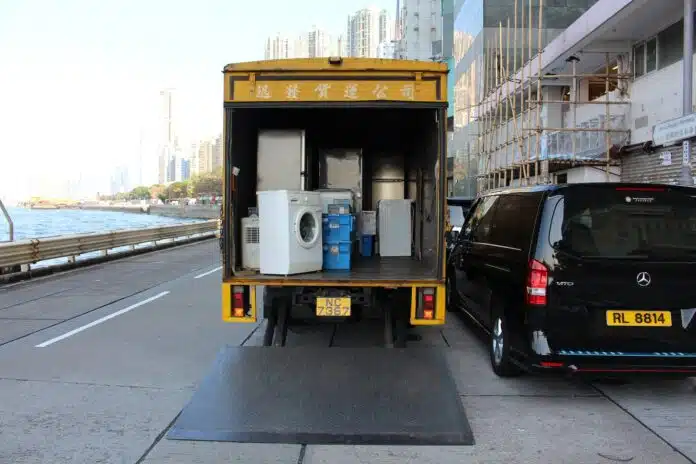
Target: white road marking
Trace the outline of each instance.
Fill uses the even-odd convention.
[[[222,269],[222,265],[211,270],[198,275],[193,278],[198,279],[207,276],[216,272]]]
[[[139,307],[162,297],[170,293],[169,291],[165,291],[120,310],[96,320],[90,323],[75,329],[35,346],[38,348],[43,348],[51,345],[104,322],[115,317],[119,316]]]

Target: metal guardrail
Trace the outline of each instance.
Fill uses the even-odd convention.
[[[80,254],[101,251],[106,254],[110,250],[117,248],[152,242],[156,244],[160,241],[204,234],[213,234],[218,232],[218,220],[213,220],[199,222],[138,229],[119,230],[104,233],[79,234],[23,240],[12,242],[0,243],[0,269],[19,266],[27,266],[41,261],[58,258],[67,258],[73,263]]]
[[[1,199],[0,200],[0,210],[3,214],[8,224],[9,240],[10,242],[14,241],[14,224],[12,219],[9,213],[5,207]]]

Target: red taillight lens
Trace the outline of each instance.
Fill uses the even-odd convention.
[[[434,319],[434,294],[423,294],[423,315],[424,319]]]
[[[245,313],[244,294],[244,287],[235,287],[233,291],[233,313],[234,317],[244,317]]]
[[[527,284],[527,296],[526,294],[527,303],[531,305],[547,305],[547,294],[548,270],[546,266],[538,261],[531,260]]]

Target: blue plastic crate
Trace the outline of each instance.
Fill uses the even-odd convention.
[[[324,242],[323,247],[323,269],[328,270],[350,270],[351,266],[351,260],[352,242],[340,241],[338,242]]]
[[[361,256],[368,257],[373,255],[374,240],[375,236],[373,235],[361,235]]]
[[[325,214],[323,217],[323,240],[326,242],[334,242],[353,241],[354,217],[348,214],[342,215]]]

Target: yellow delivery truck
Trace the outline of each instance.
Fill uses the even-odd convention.
[[[310,318],[333,322],[378,317],[384,320],[385,346],[404,346],[411,326],[439,326],[445,323],[445,240],[447,64],[404,60],[330,57],[324,58],[275,60],[228,64],[224,69],[224,201],[221,218],[221,249],[224,268],[222,286],[222,320],[233,323],[251,323],[267,318],[264,346],[285,346],[289,322]]]

